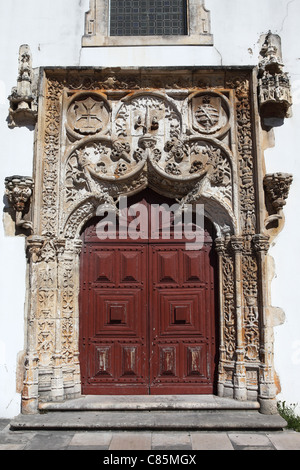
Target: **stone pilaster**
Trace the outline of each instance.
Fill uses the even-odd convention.
[[[244,359],[245,359],[244,326],[243,303],[242,267],[243,237],[233,236],[231,239],[231,245],[234,253],[235,275],[235,294],[236,316],[236,357],[234,379],[234,395],[237,400],[247,400],[247,394],[246,371]]]

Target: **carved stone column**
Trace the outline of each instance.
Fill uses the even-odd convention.
[[[231,239],[231,244],[234,254],[235,276],[235,293],[236,315],[236,358],[234,378],[234,397],[239,400],[247,400],[247,394],[246,371],[244,359],[245,359],[244,338],[244,323],[243,306],[242,263],[243,241],[243,237],[233,236]]]
[[[27,335],[26,342],[27,348],[24,366],[24,383],[22,395],[22,413],[27,414],[34,414],[38,412],[38,403],[39,395],[38,391],[39,383],[39,375],[38,370],[39,356],[37,350],[37,327],[35,307],[38,301],[38,269],[36,263],[41,249],[43,245],[43,240],[39,237],[31,237],[27,239],[27,253],[29,265],[29,298],[27,310]]]
[[[224,387],[226,379],[226,372],[224,368],[224,364],[226,360],[225,337],[224,299],[223,290],[224,279],[223,266],[223,262],[225,251],[225,241],[222,237],[215,240],[215,249],[218,255],[218,268],[219,290],[218,288],[219,296],[219,308],[220,312],[219,321],[219,331],[220,335],[219,348],[219,356],[218,379],[218,396],[223,397],[224,395]]]
[[[78,330],[79,324],[78,299],[79,289],[79,256],[82,244],[81,240],[61,240],[58,256],[58,300],[60,315],[58,327],[58,331],[60,350],[59,349],[60,358],[60,375],[64,398],[74,398],[79,396],[81,392],[81,385],[79,361],[79,334]]]
[[[269,248],[269,236],[261,235],[255,235],[253,238],[254,247],[257,255],[258,265],[258,274],[260,297],[259,307],[260,309],[260,327],[261,341],[260,356],[261,364],[259,374],[259,400],[261,407],[261,413],[266,414],[277,414],[276,395],[276,388],[274,374],[274,341],[272,320],[268,305],[269,287],[266,258]]]
[[[55,342],[54,355],[53,353],[52,360],[53,365],[52,367],[51,390],[51,397],[53,401],[62,401],[64,398],[64,388],[62,368],[62,345],[61,343],[62,313],[60,305],[61,289],[60,283],[61,275],[61,271],[63,264],[64,260],[63,256],[65,247],[65,240],[55,240],[55,247],[57,259],[57,313],[54,326],[55,330],[54,332]]]

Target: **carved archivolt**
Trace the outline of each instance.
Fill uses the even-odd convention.
[[[87,220],[96,214],[99,204],[105,203],[116,210],[120,196],[135,194],[148,186],[161,194],[174,198],[182,204],[203,202],[206,216],[215,224],[217,236],[215,247],[219,257],[219,315],[220,319],[219,370],[218,384],[220,396],[232,396],[238,399],[273,399],[276,394],[272,354],[264,354],[264,345],[268,343],[268,323],[265,319],[261,275],[264,270],[268,236],[261,232],[263,208],[256,202],[261,199],[262,186],[257,169],[260,165],[255,132],[257,115],[252,91],[253,70],[178,71],[92,70],[44,71],[41,95],[45,97],[41,104],[38,136],[40,143],[35,157],[36,163],[32,234],[27,240],[27,251],[30,263],[30,297],[28,311],[28,350],[22,407],[29,412],[36,409],[38,399],[57,400],[80,395],[80,372],[78,354],[78,307],[80,231]],[[271,187],[267,179],[265,183],[269,192]]]

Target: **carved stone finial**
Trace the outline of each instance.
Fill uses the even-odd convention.
[[[27,220],[24,220],[24,215],[29,209],[29,202],[33,192],[34,183],[32,177],[16,176],[8,177],[5,180],[6,195],[13,208],[16,213],[16,226],[25,229],[31,229],[32,225],[31,221]]]
[[[258,75],[258,92],[260,109],[260,113],[264,123],[269,127],[273,127],[282,123],[283,119],[289,116],[289,111],[292,104],[290,80],[287,73],[283,73],[283,65],[281,47],[281,39],[278,35],[274,35],[269,31],[264,40],[261,50],[260,55]]]
[[[30,49],[28,45],[21,45],[19,52],[19,71],[18,75],[17,86],[12,89],[12,93],[9,97],[10,104],[9,115],[9,127],[12,128],[19,126],[34,125],[37,118],[37,100],[34,91],[34,74],[32,66],[32,58]]]

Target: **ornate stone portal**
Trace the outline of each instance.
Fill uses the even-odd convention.
[[[27,240],[29,275],[27,317],[27,340],[22,408],[24,413],[37,413],[39,401],[57,401],[81,396],[79,352],[79,312],[78,308],[80,232],[86,222],[96,214],[99,205],[105,203],[116,209],[120,196],[135,194],[148,186],[162,195],[172,196],[182,203],[204,203],[205,214],[213,222],[217,234],[215,246],[219,259],[219,303],[218,307],[219,339],[218,394],[240,400],[260,400],[262,413],[276,412],[275,398],[277,394],[273,361],[273,331],[274,321],[269,303],[267,260],[270,237],[264,221],[270,216],[265,205],[263,159],[260,141],[257,90],[257,70],[253,68],[225,68],[216,70],[162,69],[90,69],[44,69],[40,75],[38,120],[36,129],[37,141],[34,159],[34,192],[31,205],[32,221],[25,226],[32,231]]]

